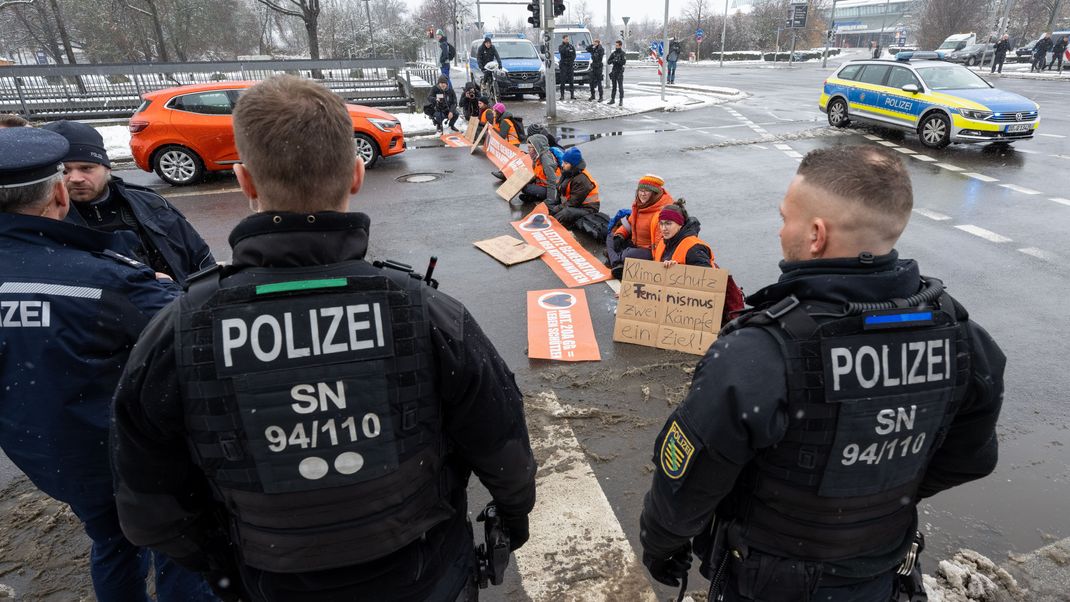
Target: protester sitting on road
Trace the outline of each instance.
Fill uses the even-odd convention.
[[[654,246],[652,254],[654,261],[662,262],[668,267],[678,264],[706,267],[712,267],[714,263],[714,255],[710,245],[698,237],[701,225],[697,219],[689,215],[685,208],[686,201],[682,197],[674,204],[664,206],[659,213],[658,222],[661,238]]]
[[[511,114],[507,113],[505,104],[499,102],[494,105],[493,109],[496,116],[495,121],[497,132],[507,143],[515,147],[519,147],[521,143],[519,132]]]
[[[18,115],[12,114],[0,114],[0,128],[24,127],[29,126],[29,122],[25,119]]]
[[[599,186],[587,170],[580,149],[573,147],[564,151],[561,167],[561,177],[558,183],[558,202],[554,204],[547,202],[548,211],[564,226],[571,227],[580,219],[589,214],[598,212],[600,208],[600,199]]]
[[[470,81],[465,84],[462,95],[459,99],[459,106],[466,122],[472,118],[480,116],[481,110],[479,104],[481,89],[477,82]]]
[[[552,151],[546,136],[542,134],[529,134],[528,139],[528,151],[532,161],[534,175],[534,179],[525,186],[520,193],[519,197],[522,202],[536,202],[545,201],[549,204],[557,204],[557,189],[560,173],[558,162]]]
[[[664,187],[664,180],[657,175],[649,174],[640,178],[630,215],[618,228],[610,232],[606,245],[607,264],[613,272],[614,277],[619,278],[622,273],[624,260],[630,258],[649,260],[653,258],[653,250],[662,237],[658,221],[658,217],[662,208],[673,203],[673,199]]]
[[[547,139],[548,145],[552,148],[560,146],[555,136],[549,132],[547,128],[543,125],[538,123],[534,123],[527,127],[527,135],[529,139],[534,135],[543,135]]]
[[[447,120],[451,130],[456,132],[455,123],[458,117],[457,100],[455,91],[451,87],[447,76],[439,76],[437,85],[430,90],[425,107],[425,113],[429,115],[435,124],[437,134],[443,134],[443,122]]]

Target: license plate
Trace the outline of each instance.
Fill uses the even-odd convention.
[[[1007,126],[1006,132],[1012,133],[1026,132],[1032,130],[1032,124],[1016,124]]]
[[[520,83],[522,84],[518,84],[518,88],[525,89],[529,89],[534,87],[534,84],[530,83]]]

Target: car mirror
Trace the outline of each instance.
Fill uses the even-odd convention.
[[[917,94],[921,91],[917,84],[910,83],[903,85],[901,89],[906,92]]]

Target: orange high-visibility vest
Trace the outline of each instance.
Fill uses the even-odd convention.
[[[708,267],[713,267],[714,261],[714,255],[710,246],[696,236],[692,235],[684,238],[677,246],[672,255],[671,259],[677,263],[682,265],[686,265],[686,259],[688,251],[696,245],[701,245],[706,247],[709,252],[710,258],[710,262]],[[656,244],[653,253],[653,261],[662,261],[666,246],[664,240],[659,240]]]
[[[536,159],[534,162],[534,169],[535,183],[540,186],[546,187],[548,184],[543,166],[540,160]],[[560,168],[554,168],[555,174],[560,179]]]
[[[592,189],[584,200],[583,205],[587,205],[596,203],[600,203],[599,185],[586,169],[585,169],[580,172],[587,176],[593,185]],[[572,178],[565,187],[565,199],[571,198],[570,197]]]
[[[516,147],[519,147],[521,143],[517,132],[515,124],[511,119],[503,118],[501,122],[509,124],[509,132],[505,139],[507,143]],[[499,125],[499,135],[501,132],[501,125]]]

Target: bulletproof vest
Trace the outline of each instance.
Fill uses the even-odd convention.
[[[219,272],[196,279],[181,301],[176,350],[191,452],[229,515],[231,535],[245,564],[270,572],[295,573],[357,565],[389,554],[415,540],[454,512],[447,502],[450,484],[444,466],[445,446],[430,347],[428,317],[420,282],[355,261],[328,267],[242,271],[221,281]]]
[[[732,496],[738,505],[732,510],[743,544],[775,556],[822,562],[880,555],[901,548],[915,525],[916,493],[934,451],[938,449],[966,392],[971,368],[965,312],[944,292],[936,305],[844,314],[841,308],[801,303],[794,296],[729,326],[762,327],[778,341],[787,366],[787,430],[782,442],[761,451],[743,475],[742,494]]]

